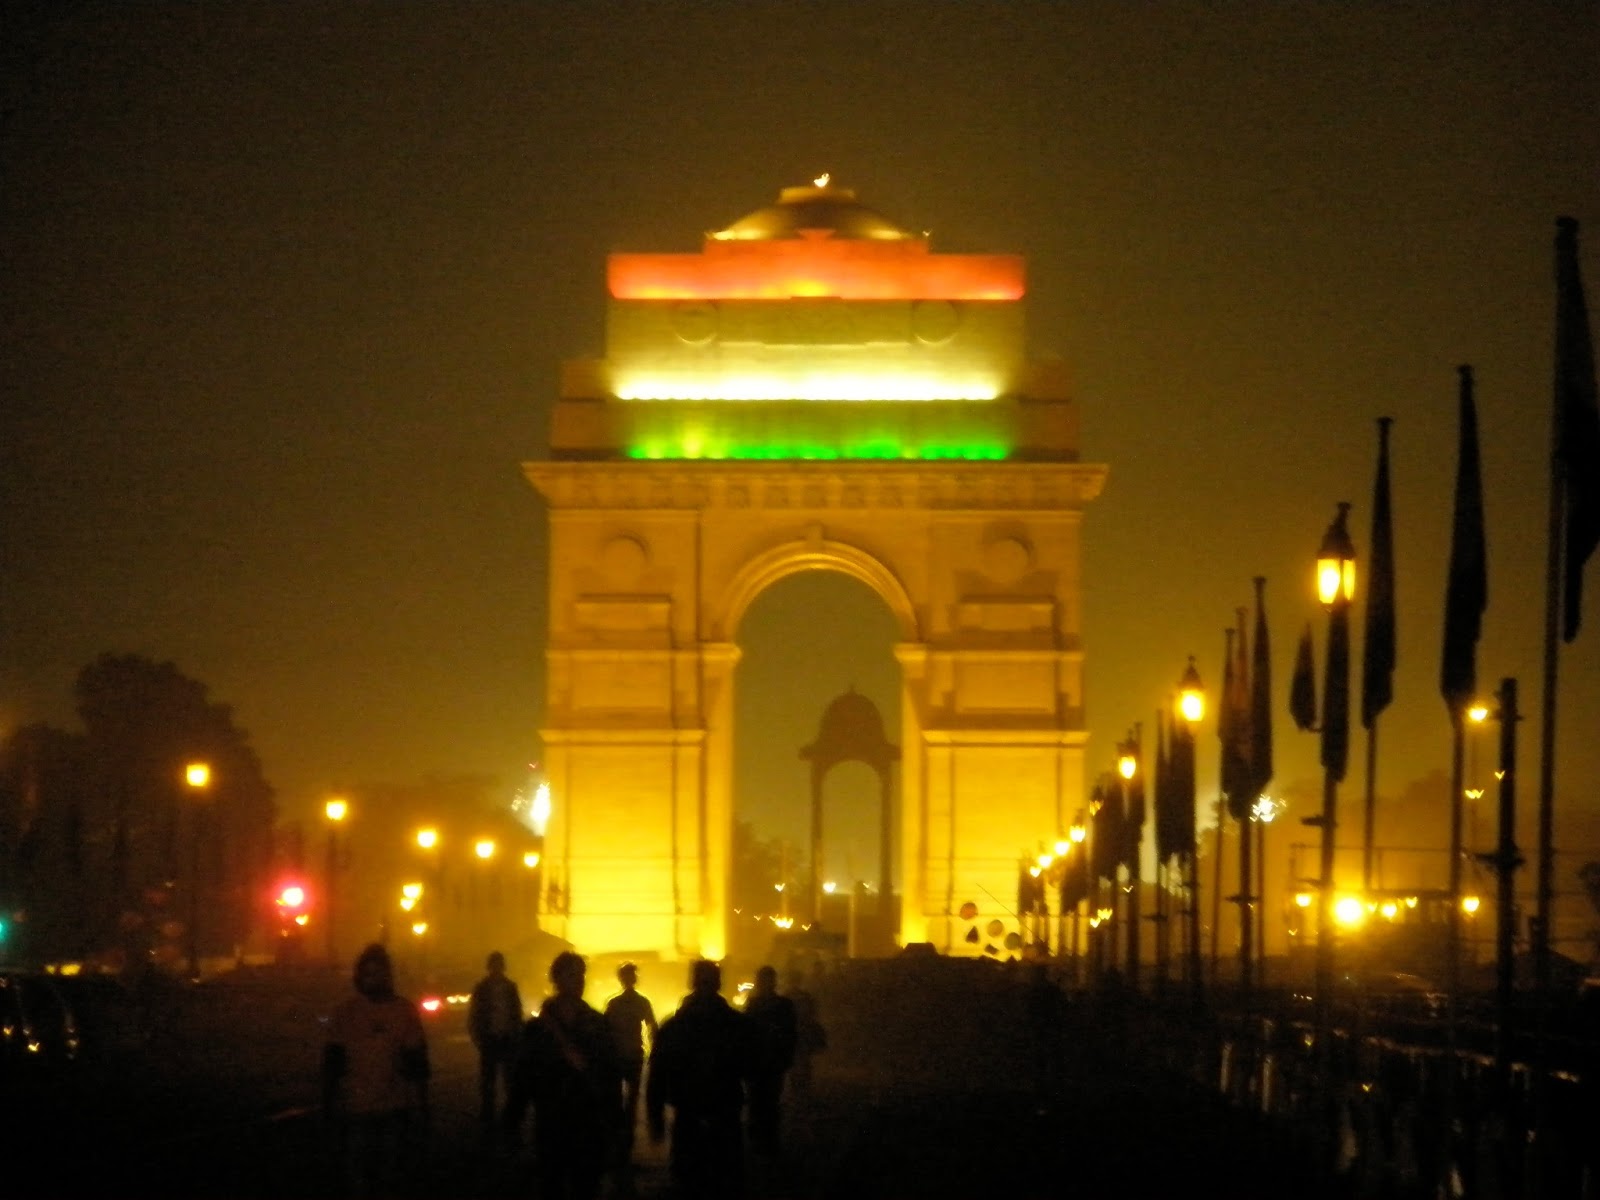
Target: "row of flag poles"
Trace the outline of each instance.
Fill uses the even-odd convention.
[[[1600,542],[1600,421],[1594,357],[1578,257],[1578,224],[1571,218],[1559,219],[1555,244],[1556,309],[1537,872],[1537,908],[1531,931],[1536,985],[1542,993],[1550,987],[1556,691],[1559,643],[1572,641],[1580,628],[1583,569]],[[1449,892],[1452,899],[1450,992],[1458,991],[1465,720],[1478,694],[1477,651],[1489,598],[1481,465],[1472,367],[1458,368],[1458,449],[1440,667],[1440,689],[1452,728]],[[1221,847],[1223,809],[1240,829],[1238,906],[1240,917],[1240,983],[1252,987],[1253,959],[1259,953],[1252,904],[1257,898],[1250,830],[1253,812],[1273,777],[1271,660],[1263,578],[1255,582],[1253,632],[1247,637],[1247,609],[1237,609],[1235,626],[1226,632],[1217,728],[1221,746],[1213,930],[1222,896]],[[1379,718],[1392,702],[1397,653],[1396,590],[1390,474],[1390,417],[1377,421],[1378,445],[1366,579],[1359,709],[1366,745],[1362,823],[1362,888],[1372,888]],[[1299,640],[1288,698],[1289,714],[1299,730],[1319,732],[1329,791],[1344,778],[1349,739],[1348,626],[1330,620],[1327,670],[1319,716],[1312,628],[1308,621]],[[1196,841],[1192,743],[1185,744],[1181,721],[1157,724],[1154,771],[1157,862],[1185,867],[1191,920],[1197,922],[1198,886],[1192,875]],[[1307,823],[1324,826],[1324,892],[1331,888],[1332,805]],[[1506,881],[1521,861],[1503,834],[1500,849],[1486,857]],[[1515,722],[1515,680],[1501,684],[1501,722]],[[1342,505],[1328,536],[1348,546],[1347,505]],[[1506,803],[1513,794],[1513,779],[1501,781]]]
[[[1543,679],[1536,915],[1531,929],[1536,988],[1548,995],[1551,968],[1556,692],[1559,644],[1573,641],[1580,627],[1583,570],[1600,542],[1600,417],[1593,350],[1578,257],[1578,223],[1561,217],[1555,243],[1556,311]],[[1212,928],[1216,931],[1223,888],[1220,872],[1224,812],[1240,827],[1239,888],[1232,898],[1240,914],[1240,984],[1248,992],[1261,945],[1252,903],[1260,898],[1252,823],[1264,834],[1265,820],[1251,820],[1273,777],[1271,657],[1263,577],[1255,578],[1253,630],[1244,607],[1226,634],[1217,726],[1221,749]],[[1458,368],[1458,448],[1440,666],[1440,689],[1452,728],[1449,892],[1451,899],[1449,990],[1454,1002],[1459,983],[1464,738],[1467,709],[1478,697],[1477,650],[1489,597],[1481,466],[1472,367]],[[1362,887],[1372,888],[1379,720],[1394,698],[1393,679],[1398,653],[1390,468],[1390,418],[1377,421],[1378,445],[1366,579],[1359,709],[1366,745],[1362,827]],[[1331,607],[1324,691],[1318,704],[1312,628],[1308,621],[1298,642],[1287,707],[1296,728],[1320,734],[1325,783],[1323,814],[1306,822],[1323,828],[1323,861],[1318,941],[1320,994],[1330,990],[1332,852],[1335,842],[1334,791],[1346,774],[1349,737],[1349,641],[1347,605],[1336,599]],[[1184,973],[1198,992],[1201,983],[1193,726],[1164,710],[1158,712],[1151,786],[1158,872],[1175,869],[1187,901]],[[1090,808],[1091,863],[1062,881],[1062,911],[1075,910],[1092,878],[1115,880],[1120,866],[1135,880],[1146,815],[1142,769],[1126,787],[1107,777]],[[1512,842],[1511,799],[1516,778],[1508,771],[1502,787],[1501,846],[1485,859],[1501,874],[1501,958],[1509,960],[1510,877],[1521,861]],[[1515,680],[1506,679],[1499,689],[1503,755],[1514,752]],[[1349,505],[1341,503],[1323,550],[1347,561],[1355,557],[1346,527]],[[1163,923],[1157,957],[1164,983],[1167,928]],[[1137,939],[1130,941],[1129,971],[1137,971]],[[1510,962],[1503,962],[1501,991],[1507,991]]]

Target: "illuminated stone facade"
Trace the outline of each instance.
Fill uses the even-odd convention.
[[[739,621],[762,589],[795,571],[836,570],[861,581],[885,602],[899,625],[903,764],[897,850],[901,942],[930,941],[953,953],[982,952],[959,913],[965,901],[1012,929],[1019,851],[1053,840],[1083,806],[1084,707],[1079,564],[1081,513],[1102,487],[1104,467],[1078,462],[1076,415],[1061,367],[1024,359],[1022,260],[1009,256],[941,255],[823,180],[708,236],[701,255],[612,255],[606,358],[567,363],[552,420],[550,458],[524,468],[550,507],[551,545],[545,760],[554,799],[545,859],[563,903],[546,921],[585,951],[655,950],[667,957],[721,956],[726,944],[732,816],[733,687]]]

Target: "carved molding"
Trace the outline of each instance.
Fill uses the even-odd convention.
[[[1081,508],[1100,494],[1108,469],[1099,463],[748,463],[724,461],[710,462],[525,462],[524,474],[555,509],[707,510],[712,509],[857,509],[890,508],[932,511],[995,510],[1030,512]]]

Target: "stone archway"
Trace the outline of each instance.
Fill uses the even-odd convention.
[[[880,903],[886,910],[894,896],[892,859],[893,767],[900,759],[900,748],[887,740],[881,714],[870,699],[857,693],[853,685],[846,692],[832,700],[823,713],[815,740],[800,749],[800,757],[811,764],[810,779],[811,824],[811,882],[809,908],[813,919],[820,920],[822,909],[821,863],[824,859],[823,791],[827,776],[836,766],[850,762],[864,764],[876,774],[879,784],[880,828],[880,862],[878,875]]]
[[[524,467],[549,509],[550,541],[544,760],[553,798],[545,866],[566,897],[554,930],[587,951],[624,950],[721,957],[726,945],[732,820],[732,700],[738,624],[756,595],[795,571],[834,569],[861,581],[887,604],[899,628],[902,806],[895,844],[902,898],[898,939],[964,952],[957,903],[977,896],[986,918],[1013,922],[1017,846],[1052,841],[1083,802],[1084,699],[1080,593],[1081,520],[1106,471],[1078,461],[1075,411],[1061,366],[1022,358],[1020,259],[937,254],[824,181],[709,237],[702,255],[612,255],[607,358],[567,363],[552,419],[550,457]]]

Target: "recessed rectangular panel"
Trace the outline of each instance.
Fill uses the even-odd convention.
[[[1056,671],[1052,661],[1032,658],[1001,658],[984,661],[959,660],[956,669],[954,708],[959,714],[1029,714],[1054,713],[1056,706]]]
[[[631,656],[614,658],[609,656],[597,658],[578,658],[573,661],[572,706],[577,712],[671,712],[670,664],[662,659]]]

